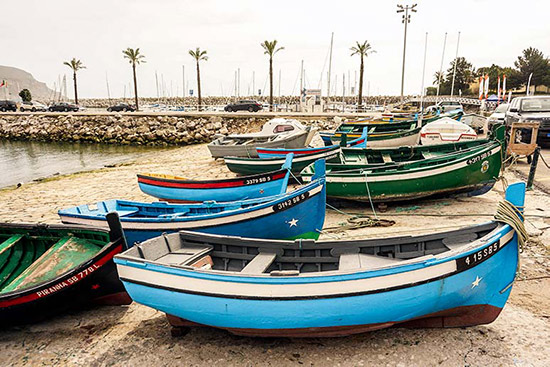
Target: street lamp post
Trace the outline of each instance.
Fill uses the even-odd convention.
[[[407,5],[405,6],[401,5],[397,5],[398,8],[397,13],[406,13],[402,17],[402,23],[404,23],[404,35],[403,58],[402,69],[401,92],[401,104],[404,100],[404,85],[405,63],[406,50],[407,30],[407,26],[409,22],[410,24],[410,19],[409,10],[412,12],[417,12],[416,8],[417,4],[413,4],[412,6]]]

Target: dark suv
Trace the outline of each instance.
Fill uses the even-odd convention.
[[[9,111],[17,112],[17,105],[14,101],[4,100],[0,100],[0,111],[4,112]]]
[[[48,111],[53,112],[68,112],[70,111],[75,112],[79,111],[79,107],[78,105],[64,102],[60,102],[52,105],[48,108]]]
[[[538,132],[537,141],[540,144],[550,145],[550,96],[527,96],[523,97],[517,97],[512,100],[505,114],[505,123],[507,127],[513,122],[538,122],[540,123]]]
[[[107,111],[112,112],[119,112],[134,111],[136,110],[135,107],[129,104],[125,103],[118,103],[118,104],[111,106],[107,108]]]
[[[242,111],[257,112],[261,110],[262,110],[262,105],[259,103],[255,101],[249,100],[244,100],[229,104],[223,110],[227,112]]]

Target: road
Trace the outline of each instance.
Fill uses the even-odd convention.
[[[544,163],[542,159],[539,159],[535,176],[534,181],[534,185],[541,190],[545,192],[550,194],[550,170]],[[530,170],[530,166],[525,158],[518,160],[516,164],[511,168],[514,170],[527,180],[528,175]],[[546,147],[541,149],[541,156],[550,166],[550,147]]]
[[[381,114],[376,112],[360,113],[348,113],[336,112],[314,113],[292,112],[250,112],[246,111],[236,112],[226,112],[206,111],[196,112],[174,111],[168,111],[154,112],[150,111],[128,112],[109,112],[103,109],[88,109],[88,110],[76,112],[1,112],[0,117],[4,115],[11,116],[24,116],[33,115],[56,116],[74,115],[75,116],[91,116],[114,115],[118,114],[130,116],[167,116],[190,117],[203,117],[217,116],[229,118],[248,118],[252,117],[261,118],[290,117],[305,119],[323,119],[332,118],[337,116],[345,118],[352,118],[376,116]]]

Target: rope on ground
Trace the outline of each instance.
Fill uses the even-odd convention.
[[[336,226],[324,228],[322,233],[330,233],[345,232],[343,231],[358,229],[370,227],[388,227],[394,225],[396,221],[374,218],[367,216],[363,217],[352,217],[347,219],[348,224],[344,224]]]
[[[331,209],[339,213],[351,217],[347,219],[348,224],[342,224],[337,226],[325,228],[323,229],[322,233],[331,233],[363,228],[370,227],[386,227],[394,225],[396,221],[376,218],[371,218],[370,216],[362,214],[353,214],[347,213],[327,203],[326,206]]]

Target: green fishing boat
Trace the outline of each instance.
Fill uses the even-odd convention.
[[[504,127],[498,126],[489,139],[430,146],[403,147],[390,149],[358,149],[348,148],[342,149],[339,162],[327,163],[326,179],[327,183],[327,196],[332,198],[379,202],[407,200],[443,194],[467,193],[472,196],[483,194],[492,188],[500,174],[503,159]],[[307,182],[314,173],[314,167],[308,166],[301,173],[302,179]]]
[[[462,111],[457,110],[441,114],[435,114],[424,116],[423,120],[413,119],[404,121],[392,122],[387,122],[380,120],[361,120],[344,122],[333,132],[320,132],[320,135],[325,145],[339,144],[343,134],[347,134],[347,139],[354,139],[358,137],[362,134],[364,128],[368,126],[368,131],[367,148],[378,148],[397,147],[418,144],[421,127],[428,123],[435,121],[443,117],[448,117],[459,121],[463,114]]]
[[[49,317],[67,309],[92,303],[127,304],[131,302],[119,279],[112,258],[117,254],[127,249],[120,223],[116,214],[110,214],[109,220],[110,230],[104,229],[58,225],[0,223],[0,325],[28,323]]]

